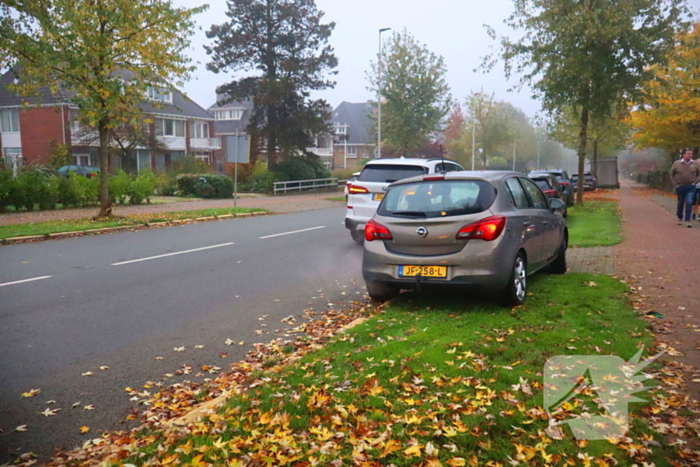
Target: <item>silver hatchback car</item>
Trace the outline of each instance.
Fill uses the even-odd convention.
[[[376,213],[366,226],[362,271],[370,297],[378,301],[390,300],[402,289],[414,288],[425,283],[457,284],[480,287],[500,295],[503,306],[521,305],[526,300],[528,275],[549,266],[552,273],[566,273],[566,254],[569,230],[559,211],[564,206],[560,199],[548,199],[536,184],[521,173],[502,171],[462,172],[427,175],[398,181],[390,185]]]

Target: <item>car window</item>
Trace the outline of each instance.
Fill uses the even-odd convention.
[[[437,173],[444,172],[461,171],[464,169],[459,166],[458,165],[453,163],[445,162],[444,164],[440,163],[435,166],[435,172]]]
[[[533,180],[538,187],[543,190],[547,190],[551,188],[550,185],[549,181],[546,179],[535,179]]]
[[[421,166],[378,164],[366,165],[358,178],[358,181],[388,183],[407,178],[422,175],[427,173],[427,169]]]
[[[532,201],[533,207],[537,209],[547,209],[548,206],[545,195],[542,192],[531,180],[525,179],[520,179],[523,187],[529,196]]]
[[[530,207],[529,201],[522,186],[520,184],[517,178],[511,178],[506,181],[506,185],[511,195],[513,200],[516,207],[520,209],[526,209]]]
[[[489,183],[484,181],[464,180],[449,180],[432,182],[421,182],[397,185],[389,188],[384,199],[378,209],[378,213],[383,216],[398,217],[440,217],[464,215],[483,212],[490,208],[496,197],[496,189]]]

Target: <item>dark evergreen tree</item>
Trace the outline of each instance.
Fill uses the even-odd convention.
[[[318,10],[314,0],[228,0],[227,23],[212,26],[206,37],[214,40],[213,45],[205,47],[212,60],[206,67],[213,72],[248,73],[246,77],[235,79],[219,88],[219,93],[226,96],[227,101],[253,101],[253,114],[247,130],[251,135],[265,140],[268,153],[274,160],[279,153],[286,157],[312,145],[314,136],[329,132],[328,119],[328,105],[323,99],[311,99],[310,92],[334,87],[335,82],[328,78],[335,74],[338,61],[328,41],[335,26],[334,22],[322,24],[324,13]]]

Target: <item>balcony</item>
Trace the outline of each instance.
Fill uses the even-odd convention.
[[[333,155],[333,149],[331,148],[320,148],[317,147],[313,148],[307,148],[307,151],[312,153],[320,157],[332,157]]]
[[[203,150],[217,150],[221,149],[221,142],[220,138],[190,138],[190,148],[194,150],[194,149]]]

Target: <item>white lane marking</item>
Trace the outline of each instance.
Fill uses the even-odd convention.
[[[42,277],[38,277],[22,280],[5,283],[0,284],[0,287],[19,284],[47,279],[53,277],[51,276],[40,276]]]
[[[267,239],[282,236],[305,232],[322,229],[326,227],[324,226],[320,226],[316,227],[305,229],[288,232],[271,235],[267,236],[259,237],[259,239]]]
[[[183,251],[165,254],[144,258],[115,263],[112,264],[112,266],[116,266],[134,263],[152,260],[167,257],[190,253],[223,247],[235,244],[232,242],[223,244],[205,247]]]

